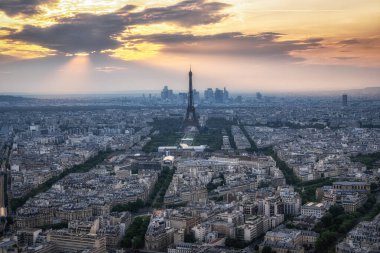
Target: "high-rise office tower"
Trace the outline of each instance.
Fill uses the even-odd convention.
[[[200,95],[199,91],[198,91],[195,89],[193,89],[193,101],[196,105],[197,104],[200,102]]]
[[[223,103],[224,99],[224,94],[223,90],[216,88],[215,91],[215,102],[218,103]]]
[[[229,93],[226,88],[227,87],[224,87],[223,94],[223,100],[224,102],[228,102],[229,97]]]
[[[161,92],[161,99],[164,100],[169,100],[173,98],[173,90],[169,89],[168,86],[164,86],[163,90]]]
[[[348,104],[348,95],[347,94],[343,94],[342,97],[342,104],[343,106],[347,106]]]
[[[213,88],[209,88],[204,91],[204,96],[206,101],[211,102],[214,100],[214,93],[212,89]]]

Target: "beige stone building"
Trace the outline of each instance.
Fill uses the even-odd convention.
[[[74,253],[79,252],[85,250],[90,250],[87,252],[96,253],[106,253],[106,237],[94,234],[83,234],[71,233],[65,230],[60,230],[54,231],[49,232],[46,240],[56,246],[57,252],[68,253]]]

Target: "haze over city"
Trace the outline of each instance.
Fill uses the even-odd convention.
[[[27,0],[0,0],[0,253],[376,253],[380,251],[380,0]]]
[[[19,92],[37,94],[84,94],[160,90],[165,84],[178,91],[186,90],[187,71],[191,63],[195,71],[194,78],[198,90],[227,86],[233,92],[309,92],[357,89],[380,86],[380,3],[376,0],[345,0],[329,1],[281,0],[238,1],[226,0],[197,0],[127,1],[119,0],[97,1],[55,0],[39,0],[27,1],[0,1],[0,93]]]

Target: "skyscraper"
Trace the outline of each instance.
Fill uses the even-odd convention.
[[[186,104],[188,96],[188,93],[184,92],[179,92],[178,96],[178,100],[180,104]]]
[[[223,103],[224,97],[224,95],[223,90],[216,88],[215,93],[215,102],[218,103]]]
[[[214,100],[214,93],[212,89],[213,88],[208,88],[208,89],[204,91],[204,96],[206,101],[211,102]]]
[[[161,92],[161,99],[164,100],[168,100],[172,99],[173,95],[173,90],[169,89],[168,86],[164,86],[163,90]]]
[[[343,94],[342,97],[342,104],[343,106],[347,106],[348,104],[348,95],[347,94]]]
[[[199,91],[198,91],[195,89],[193,89],[193,103],[198,104],[200,101],[200,95]]]
[[[229,93],[226,88],[227,87],[224,87],[223,94],[223,100],[224,102],[228,102],[229,97]]]

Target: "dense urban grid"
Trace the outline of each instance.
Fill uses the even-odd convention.
[[[216,252],[256,252],[299,253],[310,252],[367,253],[380,251],[380,197],[379,188],[380,166],[380,102],[373,98],[343,95],[339,97],[269,96],[260,93],[254,94],[231,95],[227,89],[206,89],[202,95],[191,86],[190,91],[177,93],[165,86],[160,94],[145,94],[137,96],[117,96],[62,98],[58,99],[0,96],[0,212],[1,252],[166,252],[171,253]],[[196,112],[196,117],[187,116],[189,111]]]

